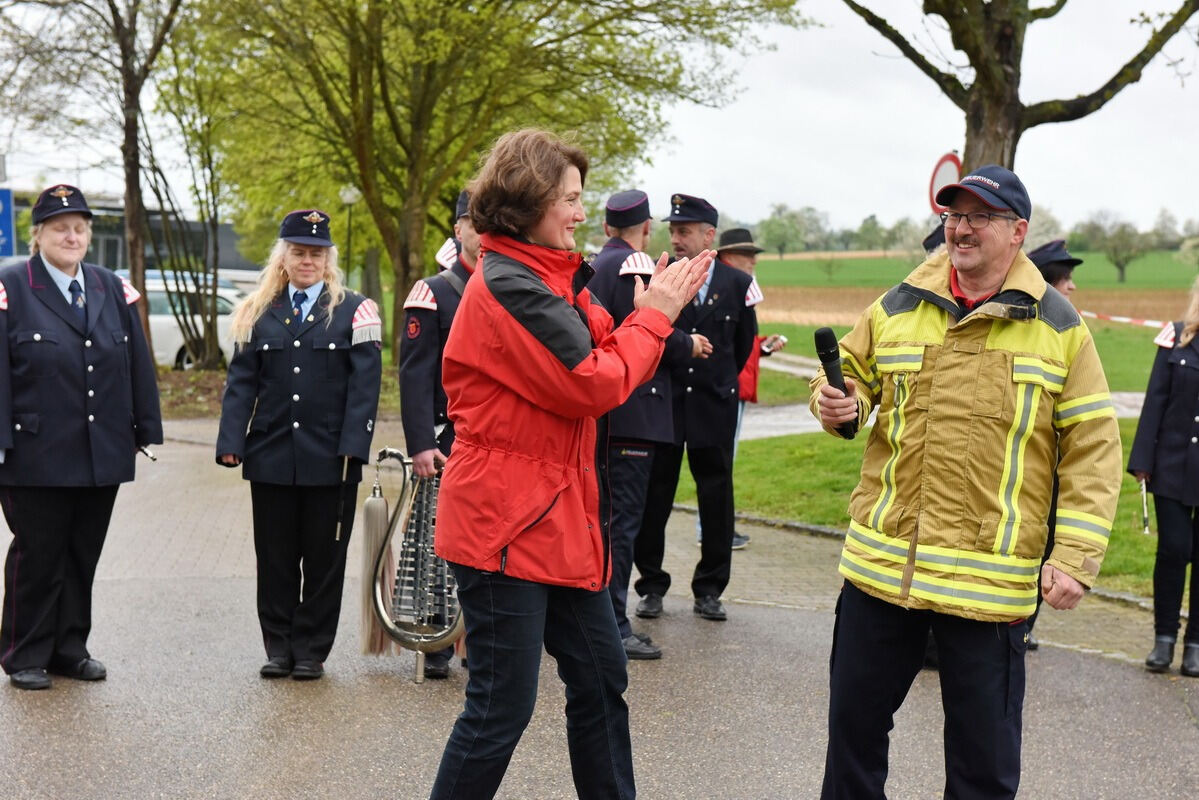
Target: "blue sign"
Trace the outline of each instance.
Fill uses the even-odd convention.
[[[15,223],[12,190],[5,188],[0,190],[0,256],[15,256]]]

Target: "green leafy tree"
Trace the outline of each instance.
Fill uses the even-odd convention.
[[[275,219],[294,199],[333,175],[358,187],[394,274],[396,319],[411,283],[427,273],[430,252],[441,236],[453,199],[494,139],[504,131],[527,126],[579,131],[578,140],[608,174],[619,173],[665,128],[664,108],[678,100],[716,105],[725,101],[733,84],[719,57],[720,50],[755,48],[754,27],[765,23],[802,24],[793,0],[717,0],[699,4],[683,0],[597,0],[587,3],[563,3],[558,0],[324,0],[224,0],[206,5],[207,20],[224,33],[220,58],[241,79],[238,110],[244,131],[228,154],[239,195],[251,217]]]
[[[1115,70],[1109,79],[1091,91],[1068,99],[1048,100],[1026,105],[1020,95],[1026,31],[1029,24],[1056,16],[1068,0],[1047,0],[1045,5],[1034,6],[1030,0],[924,0],[922,7],[926,16],[940,18],[936,24],[948,29],[953,49],[965,57],[969,68],[948,64],[942,68],[882,16],[856,0],[843,0],[846,6],[900,50],[901,54],[937,84],[942,93],[965,113],[966,133],[962,164],[965,171],[990,162],[1012,167],[1020,138],[1026,130],[1042,124],[1077,120],[1098,110],[1129,85],[1140,80],[1144,68],[1199,10],[1199,0],[1181,0],[1175,11],[1155,17],[1096,3],[1094,13],[1123,20],[1134,13],[1134,21],[1151,29],[1143,48]]]
[[[93,138],[98,126],[113,133],[120,146],[125,188],[124,201],[125,231],[131,281],[144,293],[145,248],[144,205],[141,185],[142,165],[143,90],[150,84],[158,59],[174,28],[183,0],[135,0],[96,2],[81,0],[4,0],[0,5],[0,64],[5,76],[4,107],[13,121],[58,134],[74,134],[80,142]],[[146,334],[150,337],[145,299],[138,304]]]
[[[806,243],[804,221],[800,213],[790,209],[784,204],[775,204],[772,208],[771,215],[757,224],[757,236],[760,246],[777,251],[780,260],[790,250],[802,250]]]
[[[1118,282],[1122,283],[1126,282],[1126,268],[1133,261],[1152,249],[1151,237],[1141,233],[1131,223],[1124,221],[1115,221],[1106,228],[1101,243],[1101,250],[1116,267],[1118,274]]]

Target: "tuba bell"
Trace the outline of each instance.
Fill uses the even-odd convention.
[[[463,636],[464,624],[453,574],[446,562],[435,554],[433,544],[440,474],[426,479],[412,474],[412,462],[402,451],[385,447],[377,453],[375,485],[364,505],[363,586],[363,651],[369,654],[393,653],[395,645],[417,652],[416,682],[423,682],[424,653],[438,651],[457,642]],[[380,467],[387,460],[398,460],[403,476],[400,497],[394,512],[389,515],[380,482]]]

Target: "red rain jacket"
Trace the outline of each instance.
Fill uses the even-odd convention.
[[[592,273],[579,254],[536,246],[507,236],[482,235],[482,267],[469,279],[445,348],[442,376],[457,437],[441,481],[435,543],[436,553],[448,561],[535,582],[594,590],[604,588],[610,576],[609,542],[600,518],[597,466],[596,418],[617,406],[654,373],[673,324],[653,308],[633,311],[619,328],[584,287]]]

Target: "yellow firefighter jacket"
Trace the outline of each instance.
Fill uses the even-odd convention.
[[[933,256],[869,307],[839,344],[845,377],[856,381],[861,422],[877,407],[877,418],[865,448],[860,482],[849,500],[850,524],[838,571],[863,591],[897,605],[986,621],[1012,621],[1033,613],[1056,469],[1060,482],[1054,546],[1049,562],[1090,588],[1097,575],[1108,541],[1122,474],[1120,438],[1107,384],[1090,332],[1068,301],[1046,284],[1031,261],[1020,252],[998,294],[963,317],[949,289],[949,255]],[[814,414],[818,388],[827,382],[822,370],[812,381]]]

